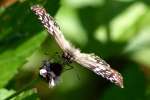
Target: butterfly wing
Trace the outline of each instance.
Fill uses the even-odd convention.
[[[68,49],[72,48],[71,44],[67,41],[60,30],[60,27],[59,26],[54,19],[54,18],[49,15],[44,8],[38,5],[35,5],[31,7],[31,10],[37,15],[39,20],[40,20],[43,25],[47,30],[50,35],[52,35],[52,36],[56,41],[60,47],[63,51],[70,50]]]
[[[93,54],[88,54],[84,53],[76,52],[78,54],[74,54],[75,56],[75,61],[85,67],[92,71],[98,75],[103,76],[101,77],[105,78],[113,83],[114,83],[122,88],[123,88],[123,78],[121,74],[115,70],[111,68],[109,64],[108,64],[103,60],[99,57]]]

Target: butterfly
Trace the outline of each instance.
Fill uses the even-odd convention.
[[[35,6],[31,6],[31,10],[38,16],[38,18],[46,29],[47,29],[48,33],[54,38],[59,46],[62,50],[63,51],[62,58],[63,58],[65,62],[69,63],[71,62],[75,62],[92,71],[96,74],[102,76],[104,78],[105,78],[111,82],[122,88],[124,87],[123,84],[123,78],[121,74],[117,71],[111,68],[109,64],[104,61],[104,60],[92,53],[92,54],[83,53],[78,49],[74,47],[71,43],[66,40],[59,26],[56,22],[53,17],[50,16],[42,6],[38,5],[33,5]],[[55,82],[55,78],[58,76],[56,75],[49,74],[49,73],[53,72],[53,74],[55,74],[54,71],[49,69],[50,70],[46,69],[48,65],[52,67],[53,65],[53,63],[50,63],[44,66],[40,71],[40,73],[42,76],[47,77],[46,75],[48,74],[51,77],[53,77],[48,79],[50,81],[50,85],[54,86]],[[46,73],[45,76],[44,75],[44,73]]]

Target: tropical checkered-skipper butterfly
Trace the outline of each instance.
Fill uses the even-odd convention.
[[[100,75],[104,78],[105,78],[113,83],[114,83],[122,88],[123,88],[123,78],[120,73],[110,67],[110,65],[106,63],[106,62],[99,57],[93,54],[91,54],[81,53],[79,49],[77,49],[70,44],[65,38],[59,27],[59,26],[52,17],[48,14],[44,8],[38,5],[34,5],[36,6],[32,6],[31,9],[38,17],[38,18],[46,29],[47,29],[48,33],[53,36],[53,37],[56,41],[61,49],[62,49],[63,53],[62,57],[65,61],[70,62],[76,62],[88,69],[92,71],[98,75]],[[54,86],[56,77],[52,77],[52,76],[56,76],[53,70],[49,69],[48,71],[45,66],[40,70],[40,74],[45,77],[48,77],[46,76],[48,73],[48,75],[53,78],[48,78],[50,85]],[[53,74],[49,74],[51,72],[53,72]],[[59,66],[61,66],[60,64]]]

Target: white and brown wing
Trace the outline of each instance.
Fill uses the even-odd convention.
[[[59,26],[54,19],[54,18],[49,15],[44,8],[38,5],[35,5],[31,7],[31,10],[37,15],[39,20],[40,20],[43,25],[47,30],[50,35],[52,35],[52,36],[56,41],[60,47],[63,51],[70,49],[71,47],[70,43],[66,40],[61,31]]]
[[[76,62],[89,69],[98,75],[103,76],[101,77],[105,78],[113,83],[114,83],[122,88],[123,88],[123,78],[121,74],[117,71],[111,68],[109,64],[108,64],[103,60],[99,57],[93,54],[88,54],[77,52],[75,53],[78,53],[73,55],[75,55],[75,59],[74,59]]]

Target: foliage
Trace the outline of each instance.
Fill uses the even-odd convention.
[[[13,95],[12,99],[21,100],[50,100],[77,100],[108,100],[112,99],[119,100],[150,100],[150,60],[149,62],[150,54],[150,8],[149,10],[150,2],[146,0],[73,0],[19,0],[8,6],[2,6],[4,5],[2,1],[0,1],[0,74],[0,100],[7,98]],[[60,52],[58,46],[52,38],[53,37],[48,36],[37,19],[30,9],[30,7],[35,4],[43,5],[52,16],[55,16],[56,20],[59,24],[66,38],[82,51],[87,52],[94,53],[100,56],[104,59],[114,68],[123,74],[124,80],[125,88],[121,89],[108,82],[104,79],[96,75],[90,71],[76,64],[73,63],[74,69],[66,71],[62,74],[60,84],[53,89],[49,89],[46,82],[39,80],[35,82],[31,85],[32,81],[37,79],[40,65],[44,59],[52,59],[57,56],[55,52]],[[79,80],[77,77],[79,74]],[[27,86],[27,89],[23,88]],[[19,94],[14,95],[15,93]],[[22,89],[22,91],[18,93]]]

